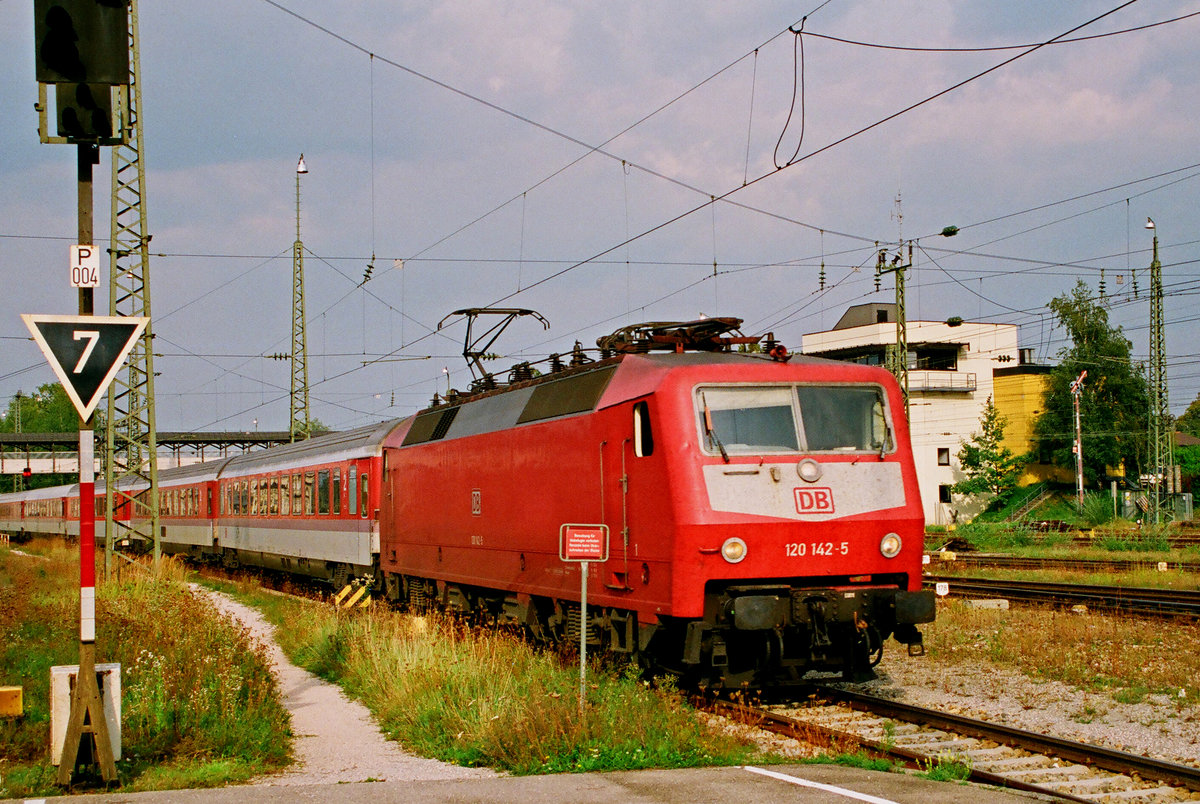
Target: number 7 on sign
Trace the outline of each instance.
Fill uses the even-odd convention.
[[[100,332],[95,330],[76,330],[72,333],[74,341],[87,340],[88,342],[77,363],[71,373],[80,374],[100,339]]]

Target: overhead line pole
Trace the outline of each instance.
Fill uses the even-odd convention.
[[[300,177],[308,172],[302,153],[296,171],[296,238],[293,245],[293,267],[291,377],[289,429],[291,441],[307,439],[311,433],[311,422],[309,412],[309,398],[303,258],[303,246],[301,238],[300,199]]]
[[[1158,242],[1156,226],[1152,219],[1147,218],[1146,228],[1153,231],[1153,254],[1150,269],[1150,347],[1149,384],[1150,388],[1149,431],[1152,482],[1154,486],[1154,524],[1162,524],[1164,505],[1170,505],[1170,494],[1174,489],[1173,435],[1171,431],[1167,384],[1161,265],[1158,255]]]
[[[149,323],[129,354],[125,376],[117,375],[109,389],[106,428],[105,495],[106,507],[105,576],[111,574],[114,545],[127,538],[151,544],[155,563],[161,558],[160,523],[152,329]],[[143,137],[137,0],[129,0],[128,33],[130,91],[122,97],[127,100],[126,138],[112,150],[110,281],[109,307],[111,316],[151,317],[148,225],[145,192],[145,169],[141,146]],[[127,480],[140,490],[130,495],[119,491]],[[129,509],[130,517],[117,517],[116,511]]]

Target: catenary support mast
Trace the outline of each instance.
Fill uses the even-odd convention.
[[[129,355],[125,375],[118,374],[109,390],[106,426],[107,458],[105,469],[106,530],[105,571],[111,573],[113,544],[131,538],[152,544],[155,561],[160,557],[160,539],[152,331],[149,324]],[[128,23],[130,86],[128,98],[126,143],[112,148],[110,280],[109,306],[111,315],[151,317],[149,245],[145,185],[137,0],[130,0]],[[131,496],[114,491],[124,481],[136,481],[146,492]],[[128,505],[130,517],[115,517],[113,512]]]

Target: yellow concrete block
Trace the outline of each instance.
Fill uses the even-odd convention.
[[[23,716],[23,688],[20,686],[2,686],[0,689],[0,717],[19,717]]]

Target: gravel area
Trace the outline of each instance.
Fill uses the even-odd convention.
[[[292,664],[273,640],[274,628],[255,609],[245,606],[222,594],[193,587],[211,599],[218,609],[248,628],[253,637],[267,646],[284,696],[284,704],[291,714],[296,762],[281,774],[262,777],[253,783],[261,785],[303,785],[373,781],[404,781],[479,778],[496,775],[491,770],[466,768],[407,754],[396,743],[386,740],[365,706],[346,697],[341,689]]]
[[[1121,704],[1105,693],[1091,692],[980,662],[941,663],[928,657],[908,657],[903,651],[891,650],[877,669],[877,680],[856,684],[836,683],[847,688],[934,709],[1137,754],[1200,767],[1200,707],[1182,705],[1168,695],[1153,695],[1136,704]],[[755,742],[764,750],[792,758],[815,756],[824,750],[716,716],[705,716],[714,726]]]
[[[1109,694],[1087,691],[1059,682],[1040,679],[1012,669],[999,668],[983,662],[956,661],[952,664],[935,661],[929,657],[909,657],[902,651],[893,650],[885,656],[875,681],[847,687],[923,706],[1155,758],[1200,766],[1200,708],[1189,706],[1168,695],[1150,695],[1137,704],[1121,704]]]

